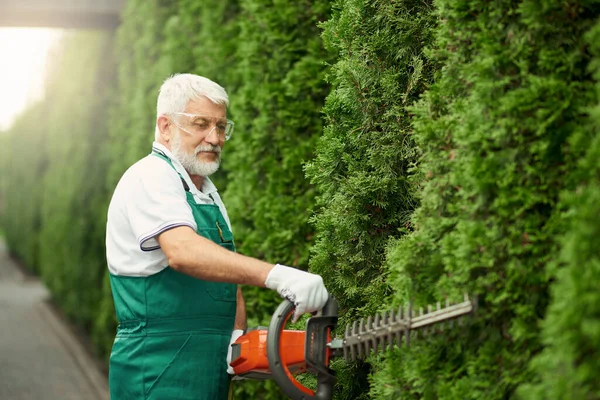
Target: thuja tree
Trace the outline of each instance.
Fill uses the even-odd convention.
[[[318,22],[328,19],[329,1],[322,0],[305,3],[258,0],[243,0],[239,2],[238,30],[235,60],[228,68],[232,70],[229,79],[234,89],[230,91],[231,115],[236,124],[232,140],[226,144],[223,154],[228,183],[224,197],[232,222],[238,251],[259,258],[305,269],[308,262],[308,249],[312,241],[314,229],[308,224],[314,205],[314,191],[304,176],[302,164],[312,157],[316,138],[322,133],[321,110],[328,88],[323,79],[329,54],[323,49]],[[244,290],[251,325],[267,324],[280,299],[274,291],[247,287]],[[280,398],[279,390],[272,390],[272,384],[244,382],[240,387],[248,398]]]
[[[10,253],[19,258],[28,269],[33,272],[39,272],[39,233],[41,226],[41,206],[40,202],[42,189],[41,182],[44,176],[47,157],[44,146],[45,141],[44,132],[40,127],[45,125],[48,115],[42,102],[38,102],[31,105],[18,116],[10,128],[2,133],[0,168],[2,172],[0,191],[0,224]]]
[[[163,53],[169,56],[172,71],[180,72],[189,72],[205,76],[219,83],[230,93],[234,90],[233,80],[236,66],[235,52],[239,31],[237,20],[239,9],[238,0],[210,0],[206,1],[190,0],[178,0],[176,4],[176,8],[166,21]]]
[[[323,137],[319,140],[316,157],[307,167],[307,174],[319,192],[317,213],[313,220],[318,232],[310,263],[311,269],[324,277],[326,285],[340,303],[341,327],[353,319],[380,309],[391,289],[387,281],[386,249],[391,240],[403,235],[415,205],[413,184],[407,179],[417,159],[417,151],[412,140],[411,113],[408,109],[428,86],[435,68],[423,50],[432,43],[435,24],[431,3],[420,1],[353,1],[339,0],[334,5],[335,14],[324,25],[323,36],[327,45],[339,55],[328,76],[333,88],[324,109],[327,124]],[[338,398],[364,398],[368,397],[367,366],[340,369]]]
[[[173,72],[172,59],[163,53],[165,46],[165,36],[168,29],[167,23],[176,10],[176,3],[158,0],[133,0],[127,2],[122,15],[122,23],[117,33],[116,56],[118,68],[116,90],[111,104],[110,117],[111,123],[109,127],[110,141],[110,168],[108,172],[108,187],[114,189],[123,172],[132,164],[149,153],[154,136],[156,116],[156,101],[159,89],[163,81]],[[182,58],[186,53],[186,49],[182,48]]]
[[[391,266],[396,272],[397,303],[413,300],[419,306],[435,300],[458,299],[464,291],[479,295],[479,312],[469,325],[414,343],[410,351],[396,352],[388,359],[385,371],[375,377],[376,385],[372,393],[376,398],[504,399],[513,397],[518,386],[533,378],[527,367],[532,356],[541,350],[539,322],[548,306],[549,266],[559,255],[557,237],[567,229],[561,217],[560,192],[575,187],[577,181],[571,174],[581,153],[569,140],[575,135],[589,135],[592,129],[583,112],[589,105],[597,103],[592,79],[587,69],[590,57],[583,36],[597,17],[598,8],[591,2],[535,1],[437,1],[440,24],[437,39],[438,56],[445,65],[435,84],[416,109],[415,138],[424,154],[419,167],[422,179],[421,204],[413,219],[414,232],[398,243],[391,253]]]
[[[247,0],[240,3],[239,30],[234,77],[240,86],[232,94],[232,112],[235,117],[236,131],[229,147],[225,168],[230,172],[228,189],[225,196],[239,239],[239,249],[245,253],[294,266],[306,266],[308,259],[308,248],[314,233],[308,222],[314,204],[314,191],[304,178],[302,163],[312,157],[315,142],[322,130],[320,111],[328,89],[323,79],[328,55],[322,44],[318,22],[328,18],[329,1],[314,1],[309,7],[304,3]]]
[[[231,95],[232,111],[236,124],[236,131],[231,142],[227,144],[225,165],[230,177],[225,199],[234,227],[239,251],[256,257],[306,269],[313,230],[308,221],[314,206],[314,190],[304,178],[302,163],[311,157],[316,139],[322,132],[320,112],[328,88],[323,79],[327,54],[323,47],[317,22],[327,19],[329,6],[327,1],[315,1],[308,7],[303,3],[249,0],[240,2],[239,30],[234,77],[239,86]],[[264,291],[249,294],[249,308],[258,314],[256,318],[265,323],[272,312],[274,295]],[[270,300],[270,304],[262,303],[253,305],[254,299],[262,299],[266,295]]]
[[[113,43],[111,34],[103,32],[79,32],[65,34],[60,51],[54,55],[51,71],[48,75],[43,111],[48,115],[44,124],[44,136],[47,161],[44,168],[42,201],[39,207],[41,211],[40,250],[39,264],[42,277],[52,293],[54,299],[68,317],[89,332],[95,326],[101,292],[100,288],[106,267],[104,252],[104,221],[99,213],[106,191],[104,183],[106,163],[105,152],[107,118],[106,114],[110,85],[106,83],[114,80],[111,55]]]
[[[595,130],[592,136],[586,130],[574,133],[571,143],[578,154],[586,153],[576,168],[577,188],[565,194],[565,202],[569,209],[567,215],[568,229],[561,240],[562,248],[559,258],[563,265],[558,271],[552,289],[552,302],[543,325],[542,338],[546,348],[532,363],[537,376],[535,382],[519,391],[520,398],[539,400],[582,399],[600,399],[600,386],[597,377],[600,366],[600,360],[597,355],[600,350],[600,304],[597,284],[600,279],[600,254],[598,250],[597,239],[600,234],[600,154],[600,107],[598,102],[593,109],[582,109],[583,113],[591,112]],[[595,57],[592,67],[596,84],[596,103],[600,97],[600,22],[596,24],[587,36],[587,40]]]
[[[104,222],[97,211],[104,196],[104,174],[105,160],[102,156],[106,133],[105,124],[109,82],[113,81],[110,52],[112,47],[111,34],[97,32],[65,34],[58,48],[54,49],[48,71],[44,99],[26,109],[7,133],[7,157],[2,160],[5,175],[3,189],[5,196],[3,223],[11,249],[29,269],[39,273],[50,290],[53,299],[70,319],[86,330],[93,330],[97,321],[99,299],[101,295],[99,288],[105,268],[104,255]]]

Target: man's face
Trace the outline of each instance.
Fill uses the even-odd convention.
[[[204,117],[173,116],[174,122],[171,126],[172,137],[171,152],[191,175],[209,176],[218,170],[221,158],[220,154],[224,144],[225,138],[217,133],[215,126],[219,120],[226,119],[226,110],[224,106],[215,104],[207,98],[203,97],[189,102],[184,112],[188,114],[196,114]]]

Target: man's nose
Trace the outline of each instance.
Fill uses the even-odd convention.
[[[204,141],[210,144],[215,145],[220,145],[221,143],[221,139],[216,126],[215,125],[210,131],[205,138]]]

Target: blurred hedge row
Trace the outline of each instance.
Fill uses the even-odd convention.
[[[40,275],[67,316],[80,326],[91,332],[100,328],[104,337],[115,325],[99,327],[96,319],[102,312],[99,306],[103,298],[102,285],[106,267],[104,248],[106,177],[105,172],[109,161],[106,150],[107,113],[108,99],[114,77],[113,63],[103,61],[112,59],[112,37],[106,33],[87,32],[67,35],[50,57],[46,87],[46,98],[32,105],[20,115],[10,130],[2,135],[2,197],[3,203],[2,224],[10,250],[34,272]],[[111,340],[107,337],[100,346],[106,347]]]
[[[476,1],[344,0],[303,2],[255,0],[129,0],[123,13],[123,22],[115,35],[98,32],[70,32],[53,54],[44,100],[26,109],[9,131],[0,134],[1,226],[11,251],[43,279],[68,317],[91,334],[99,356],[107,357],[114,337],[115,321],[104,256],[105,213],[114,186],[127,167],[149,152],[154,130],[156,94],[163,80],[174,72],[194,72],[219,82],[229,91],[236,132],[225,148],[223,167],[214,178],[229,209],[239,250],[246,254],[318,272],[340,303],[341,324],[410,300],[422,305],[468,293],[480,295],[479,314],[467,325],[358,364],[334,363],[339,376],[336,399],[531,399],[600,399],[600,387],[594,379],[600,345],[600,318],[595,287],[600,272],[596,240],[600,211],[598,160],[599,1]],[[251,325],[266,324],[279,299],[271,291],[245,288]],[[276,399],[283,397],[272,382],[243,382],[237,385],[235,398]]]

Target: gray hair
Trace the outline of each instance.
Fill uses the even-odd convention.
[[[204,96],[214,103],[228,107],[229,103],[228,96],[224,88],[207,78],[192,74],[174,74],[166,79],[160,88],[157,103],[157,118],[162,115],[170,113],[180,112],[184,112],[189,102]],[[156,125],[155,130],[155,140],[158,140],[160,136],[160,131]]]

